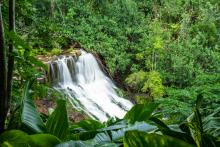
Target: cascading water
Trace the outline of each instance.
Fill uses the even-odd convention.
[[[55,85],[54,87],[58,90],[63,92],[68,95],[70,101],[74,108],[85,111],[90,117],[97,119],[101,121],[106,121],[109,117],[113,117],[122,118],[125,114],[133,105],[131,102],[125,99],[118,96],[115,90],[117,87],[113,83],[101,70],[95,58],[92,54],[81,51],[81,55],[76,59],[71,56],[64,56],[60,57],[55,61],[50,64],[51,78]]]

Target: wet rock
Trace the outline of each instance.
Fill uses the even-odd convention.
[[[56,103],[54,101],[46,99],[41,99],[39,100],[34,100],[34,102],[37,108],[37,111],[46,115],[49,115],[49,110],[55,110],[56,106]],[[78,122],[84,119],[88,118],[88,116],[80,112],[74,110],[71,105],[67,105],[68,116],[70,121],[74,122]]]
[[[81,55],[81,51],[78,49],[69,49],[64,51],[60,54],[58,55],[50,55],[52,54],[44,55],[37,55],[36,58],[46,64],[48,64],[48,63],[56,61],[58,58],[58,57],[63,56],[72,56],[77,58]]]
[[[77,49],[78,50],[70,49],[68,50],[67,50],[63,52],[62,51],[62,55],[70,56],[79,57],[81,55],[81,51]]]

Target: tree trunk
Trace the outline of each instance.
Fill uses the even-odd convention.
[[[10,103],[12,87],[12,79],[13,75],[14,61],[14,56],[13,52],[14,48],[14,44],[13,40],[9,40],[9,44],[8,61],[8,72],[7,76],[8,75],[7,79],[8,81],[7,80],[8,100],[8,104]],[[9,31],[11,32],[15,32],[15,0],[9,0]]]
[[[2,7],[2,3],[0,0],[0,70],[1,68],[0,75],[0,133],[4,131],[5,124],[5,120],[7,115],[8,110],[7,87],[7,71],[6,50],[4,44],[4,32],[3,23],[1,7]]]
[[[54,12],[55,10],[55,4],[54,0],[51,0],[50,8],[51,10],[50,9],[51,17],[51,18],[55,18]]]

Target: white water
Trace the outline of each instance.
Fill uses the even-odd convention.
[[[115,91],[117,88],[113,83],[101,70],[95,58],[92,54],[81,51],[81,54],[77,60],[75,61],[73,57],[61,57],[54,63],[57,64],[57,72],[51,63],[51,74],[54,78],[57,74],[58,81],[55,87],[59,90],[67,94],[70,101],[74,108],[85,111],[90,117],[97,119],[101,121],[106,121],[110,117],[123,118],[125,114],[133,105],[131,102],[123,98],[119,97]]]

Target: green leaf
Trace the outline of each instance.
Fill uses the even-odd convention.
[[[6,31],[5,33],[6,37],[10,40],[13,40],[14,42],[15,47],[18,48],[20,46],[24,48],[29,51],[31,48],[32,47],[17,34],[18,33]]]
[[[78,123],[77,125],[85,130],[90,131],[92,131],[103,128],[105,126],[103,124],[95,120],[89,119],[85,120],[83,120]]]
[[[1,134],[0,137],[0,144],[4,143],[3,144],[8,146],[12,145],[14,147],[48,147],[52,147],[60,143],[61,141],[56,137],[52,135],[48,134],[41,134],[29,135],[19,130],[10,130],[12,131],[7,131]]]
[[[128,127],[127,126],[127,124],[115,124],[117,125],[113,125],[97,130],[100,131],[109,131],[116,130],[124,128]]]
[[[164,123],[158,119],[154,117],[151,117],[150,120],[154,122],[162,133],[165,135],[171,136],[177,138],[178,138],[185,141],[189,143],[194,143],[193,138],[192,140],[191,136],[184,132],[178,130],[178,131],[172,129]]]
[[[94,146],[96,147],[117,147],[121,146],[121,144],[111,143],[106,143],[102,144],[98,144]]]
[[[191,135],[196,143],[198,147],[202,147],[203,142],[202,138],[203,132],[202,122],[200,114],[198,109],[196,108],[195,107],[193,111],[195,111],[187,118],[188,126],[189,126]]]
[[[29,147],[29,143],[28,143],[30,138],[29,138],[28,134],[25,133],[19,130],[10,130],[12,131],[7,131],[1,134],[0,137],[0,147],[2,143],[7,144],[9,144],[15,147]]]
[[[46,72],[48,70],[48,66],[41,61],[39,61],[39,60],[32,56],[28,56],[26,60],[28,60],[33,64],[38,67],[42,67]]]
[[[86,144],[82,141],[67,141],[69,142],[65,142],[57,145],[54,147],[91,147],[91,145],[88,145]]]
[[[147,104],[138,104],[133,107],[130,111],[128,111],[124,118],[125,119],[129,121],[129,123],[133,123],[132,124],[136,122],[137,121],[145,121],[150,118],[153,112],[158,106],[158,104],[154,103],[149,103]]]
[[[111,141],[111,139],[107,132],[105,132],[97,134],[93,140],[96,144],[105,143],[110,143]]]
[[[5,142],[2,144],[0,144],[1,147],[13,147],[9,142]]]
[[[157,134],[148,134],[143,132],[135,131],[128,131],[130,132],[126,132],[124,138],[124,147],[191,147],[193,146],[183,141],[172,137],[159,135]]]
[[[111,131],[112,140],[115,141],[122,139],[124,136],[125,132],[135,130],[147,132],[150,132],[154,131],[157,127],[146,123],[147,122],[136,122],[135,124],[131,125],[127,125],[127,127],[125,128],[120,129],[116,131]]]
[[[32,147],[34,146],[37,147],[54,147],[56,145],[61,143],[61,141],[55,136],[48,134],[37,134],[35,135],[31,135],[30,138],[30,143]]]
[[[37,111],[32,99],[32,96],[31,87],[34,81],[35,80],[30,81],[32,82],[28,81],[25,87],[25,90],[23,96],[23,105],[21,119],[22,123],[24,124],[33,131],[39,133],[45,132],[45,126],[38,112]]]
[[[96,144],[92,141],[74,141],[70,140],[72,141],[65,142],[55,146],[56,147],[119,147],[120,145],[121,144],[112,143],[108,143]]]
[[[206,132],[206,133],[211,135],[215,137],[219,137],[220,135],[220,108],[218,108],[214,110],[214,112],[203,119],[203,124],[204,132]]]
[[[47,131],[51,134],[55,135],[56,136],[61,139],[63,139],[67,136],[68,132],[68,119],[66,107],[66,103],[65,100],[58,100],[57,102],[57,106],[55,110],[48,119],[47,123],[46,124]]]
[[[72,134],[68,137],[72,140],[88,140],[94,138],[98,132],[96,131],[88,131],[84,132],[80,132],[75,134]]]

